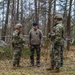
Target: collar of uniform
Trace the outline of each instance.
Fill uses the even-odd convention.
[[[19,31],[16,29],[15,31],[18,33]]]
[[[56,26],[58,24],[62,24],[62,21],[59,21],[55,24],[53,25]]]
[[[63,22],[61,21],[56,22],[59,24],[60,24]]]
[[[34,30],[36,29],[32,28],[33,31],[37,31],[39,29]]]

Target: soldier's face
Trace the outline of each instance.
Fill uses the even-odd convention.
[[[22,31],[22,27],[18,28],[18,31],[21,32]]]
[[[33,26],[34,29],[38,29],[38,26]]]
[[[55,18],[54,21],[54,23],[57,23],[58,21],[59,20]]]

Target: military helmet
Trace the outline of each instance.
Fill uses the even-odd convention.
[[[21,23],[17,23],[15,27],[15,28],[19,28],[23,26],[22,25]]]
[[[54,18],[55,19],[63,19],[63,16],[60,14],[56,14]]]

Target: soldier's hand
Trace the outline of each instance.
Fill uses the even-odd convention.
[[[51,32],[50,35],[51,37],[55,37],[55,33],[53,32]]]
[[[50,38],[54,38],[55,37],[55,33],[53,32],[52,32],[48,34],[49,39]]]

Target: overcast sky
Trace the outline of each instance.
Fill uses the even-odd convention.
[[[2,0],[0,0],[1,3]]]

